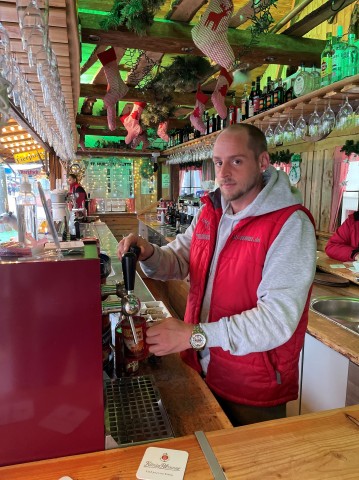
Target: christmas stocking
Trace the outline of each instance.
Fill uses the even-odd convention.
[[[128,133],[125,139],[125,144],[130,144],[134,138],[135,138],[143,131],[139,123],[141,114],[146,104],[145,102],[134,102],[133,107],[131,112],[128,116],[123,123],[128,132]]]
[[[166,142],[170,141],[169,140],[169,137],[167,133],[168,123],[168,121],[165,121],[160,123],[157,130],[157,134],[160,138]]]
[[[203,122],[202,116],[205,109],[205,105],[208,101],[209,97],[202,92],[201,91],[199,86],[196,95],[196,99],[195,108],[190,117],[191,124],[199,131],[203,134],[207,133],[206,132],[206,127]]]
[[[225,99],[228,89],[233,81],[233,77],[226,69],[222,68],[219,75],[215,89],[211,96],[212,102],[220,117],[224,120],[227,116],[227,108],[225,104]]]
[[[123,81],[120,75],[115,51],[113,47],[97,55],[103,66],[108,84],[107,88],[107,92],[104,98],[104,103],[107,110],[108,124],[110,130],[112,131],[116,129],[116,103],[127,93],[128,89],[127,85]]]
[[[199,23],[192,28],[192,37],[195,44],[205,55],[218,64],[229,71],[233,65],[235,59],[233,50],[228,41],[227,34],[229,22],[233,11],[233,0],[211,0]]]
[[[142,142],[142,150],[145,150],[149,145],[149,143],[146,132],[141,132],[136,138],[132,140],[131,147],[132,148],[134,149],[135,148]]]

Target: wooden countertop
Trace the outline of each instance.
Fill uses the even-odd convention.
[[[141,374],[150,374],[154,375],[156,384],[160,392],[163,403],[168,414],[176,437],[183,436],[190,434],[197,430],[202,430],[211,431],[228,428],[233,428],[231,423],[219,405],[212,393],[198,373],[184,363],[178,354],[172,354],[164,357],[156,358],[157,363],[153,364],[146,362],[141,366]]]
[[[357,480],[359,469],[359,427],[346,418],[344,411],[359,419],[359,405],[311,414],[207,433],[208,440],[220,464],[229,480],[289,479],[294,480]],[[188,451],[189,457],[184,480],[210,480],[213,476],[194,434],[181,438],[126,448],[11,466],[0,468],[0,480],[58,480],[61,476],[68,475],[74,480],[127,480],[136,478],[136,472],[146,448],[150,445]]]
[[[318,251],[317,254],[318,257],[317,262],[317,267],[321,270],[325,272],[340,276],[349,280],[359,286],[359,272],[353,272],[348,268],[351,267],[353,262],[341,262],[337,260],[331,258],[327,256],[324,252]],[[344,268],[333,268],[332,265],[344,265]]]

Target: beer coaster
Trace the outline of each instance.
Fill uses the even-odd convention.
[[[159,480],[164,478],[174,480],[183,480],[188,458],[188,452],[180,450],[175,450],[171,449],[154,447],[148,447],[146,450],[136,474],[136,478],[139,480]]]

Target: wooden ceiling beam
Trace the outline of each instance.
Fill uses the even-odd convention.
[[[108,127],[107,116],[94,116],[77,114],[76,119],[76,124],[81,126],[82,125],[98,127]],[[189,121],[175,118],[169,118],[169,129],[178,128],[183,128],[184,126],[189,124]],[[116,119],[116,130],[122,128],[122,123],[118,116]]]
[[[97,16],[89,14],[81,15],[82,26],[83,24],[82,35],[83,42],[92,44],[120,46],[130,48],[135,45],[139,49],[170,54],[181,54],[185,52],[203,56],[202,52],[194,45],[191,34],[192,26],[187,24],[172,21],[164,22],[155,21],[149,30],[148,35],[141,37],[122,27],[115,31],[106,31],[99,29]],[[251,51],[241,57],[241,62],[251,64],[254,58],[257,63],[274,63],[287,65],[314,64],[319,65],[321,52],[325,46],[325,41],[293,37],[281,34],[269,34],[258,35],[258,42],[252,47]],[[240,53],[241,46],[248,45],[251,39],[251,34],[250,30],[228,29],[228,40],[233,49],[236,59]]]
[[[328,0],[319,7],[300,20],[295,23],[281,33],[284,34],[299,37],[301,37],[317,26],[324,22],[337,13],[336,9],[339,5],[340,10],[348,6],[357,0]]]
[[[104,97],[107,91],[107,85],[81,84],[80,87],[80,97],[87,97],[96,98],[100,99]],[[128,93],[120,100],[125,102],[148,101],[148,102],[155,101],[151,91],[147,89],[146,93],[145,93],[138,89],[130,87]],[[183,105],[194,106],[195,102],[195,92],[191,93],[186,93],[176,92],[174,97],[177,105]],[[213,91],[214,87],[212,84],[212,89],[209,87],[204,88],[202,92],[209,94]],[[231,103],[231,99],[226,99],[226,103],[229,105]]]

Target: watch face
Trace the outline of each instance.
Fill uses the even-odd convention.
[[[195,326],[193,330],[193,332],[190,338],[190,343],[193,349],[198,350],[203,350],[206,344],[207,339],[203,331],[199,326]]]

